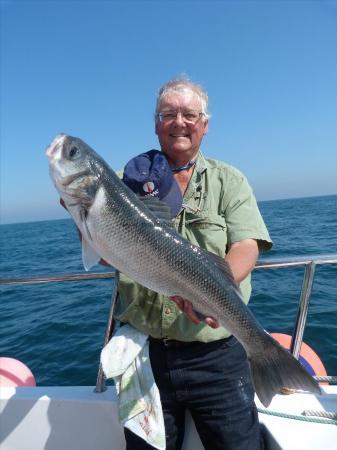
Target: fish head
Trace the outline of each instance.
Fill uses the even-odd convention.
[[[46,150],[46,154],[49,160],[50,175],[53,180],[55,185],[66,205],[68,209],[77,206],[90,206],[94,199],[100,184],[103,168],[102,169],[103,160],[84,142],[81,139],[64,134],[58,134]]]

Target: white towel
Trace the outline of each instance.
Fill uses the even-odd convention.
[[[151,445],[160,450],[164,450],[166,445],[164,422],[159,391],[155,383],[149,357],[148,337],[131,326],[127,324],[120,328],[101,352],[101,358],[102,368],[106,378],[114,378],[119,402],[119,417],[120,423],[142,438]]]

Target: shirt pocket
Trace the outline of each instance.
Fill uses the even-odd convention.
[[[186,210],[185,213],[185,225],[186,237],[192,242],[199,246],[223,257],[225,254],[227,242],[227,225],[224,217],[214,214],[199,212],[193,212]]]

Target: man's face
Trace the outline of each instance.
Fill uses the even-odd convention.
[[[159,113],[170,113],[168,112],[178,113],[174,120],[164,121],[157,120],[155,131],[158,137],[161,149],[168,157],[172,161],[178,164],[184,163],[194,158],[198,152],[203,136],[207,133],[208,127],[208,121],[203,121],[202,115],[195,123],[191,123],[185,120],[183,116],[191,111],[201,113],[201,103],[197,95],[189,90],[185,90],[180,92],[174,92],[164,97],[161,101],[159,107]]]

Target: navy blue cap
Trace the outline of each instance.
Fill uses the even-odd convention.
[[[146,196],[157,197],[164,202],[170,207],[172,214],[174,218],[180,211],[182,204],[182,194],[180,188],[173,175],[168,162],[165,156],[161,151],[155,150],[150,150],[131,159],[125,166],[123,176],[123,181],[132,191],[141,196]]]

